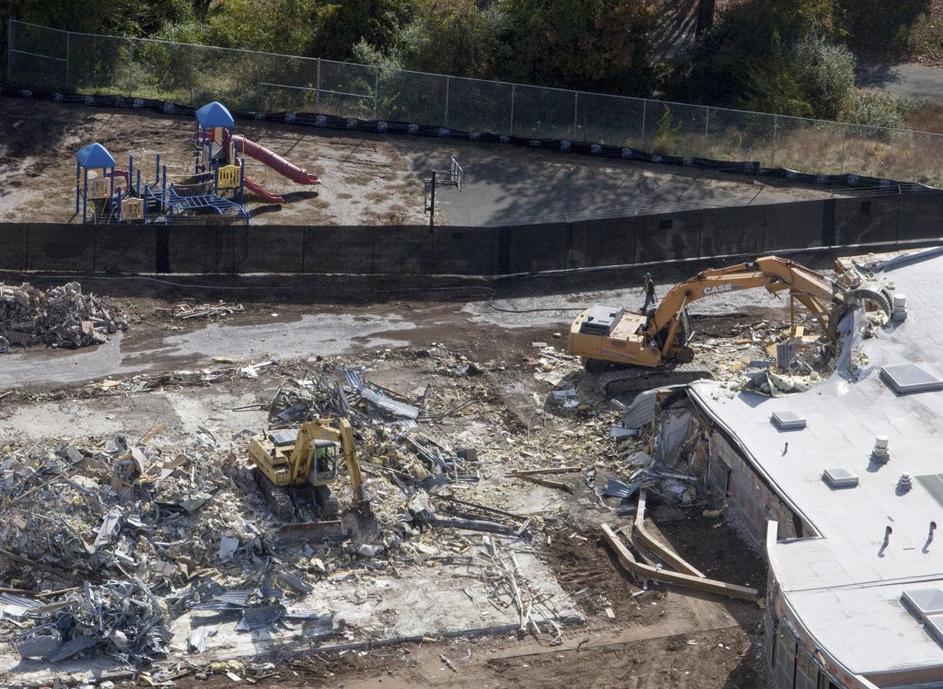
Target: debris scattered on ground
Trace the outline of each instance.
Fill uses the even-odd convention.
[[[184,320],[197,319],[204,319],[215,320],[230,315],[234,313],[243,312],[244,308],[242,304],[232,304],[221,301],[215,304],[191,304],[183,303],[175,305],[173,309],[173,318]]]
[[[54,347],[75,348],[105,343],[110,335],[128,328],[127,322],[120,309],[108,299],[83,293],[79,282],[71,282],[43,291],[27,283],[16,286],[0,284],[0,354],[12,347],[25,347],[42,344]]]

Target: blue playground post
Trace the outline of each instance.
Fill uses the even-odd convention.
[[[80,190],[81,168],[81,164],[77,160],[76,167],[75,197],[75,213],[78,214],[80,205]],[[83,221],[84,223],[84,216]]]
[[[167,176],[167,170],[165,164],[162,169],[163,173],[161,184],[161,211],[166,212],[167,199],[166,195],[167,191],[167,186],[166,182]]]
[[[82,209],[83,225],[86,221],[87,215],[87,205],[88,183],[88,172],[87,168],[83,168],[83,190]]]
[[[109,205],[114,203],[115,177],[115,168],[113,165],[110,169],[109,199]]]
[[[156,187],[160,182],[160,155],[161,154],[157,153],[155,163],[155,181],[154,183]]]
[[[135,192],[138,197],[142,196],[141,195],[141,172],[140,167],[137,171],[136,186]]]
[[[117,197],[116,224],[121,222],[121,216],[122,202],[123,196],[119,190]]]
[[[134,177],[134,169],[133,156],[129,154],[129,161],[128,176],[127,183],[129,187],[133,183]],[[131,188],[126,191],[131,192]]]

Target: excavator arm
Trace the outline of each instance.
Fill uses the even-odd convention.
[[[360,511],[366,512],[370,509],[369,505],[370,501],[363,481],[359,463],[357,458],[350,423],[342,417],[339,421],[339,432],[341,449],[345,460],[353,493],[355,506]]]
[[[311,447],[316,440],[326,440],[338,443],[346,464],[357,510],[369,510],[369,498],[366,491],[356,453],[351,427],[347,419],[322,418],[306,422],[299,428],[296,442],[291,455],[291,484],[297,485],[305,480],[310,472],[313,455]]]
[[[669,289],[645,327],[645,334],[651,342],[657,342],[663,355],[667,355],[673,345],[684,308],[693,302],[707,296],[763,286],[772,293],[788,290],[790,294],[808,308],[813,315],[824,318],[830,315],[833,305],[844,301],[844,290],[824,276],[792,261],[774,256],[765,256],[752,261],[716,269],[709,269]]]

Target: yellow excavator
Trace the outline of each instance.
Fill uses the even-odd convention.
[[[804,305],[823,325],[828,337],[834,337],[837,322],[853,299],[862,298],[877,302],[880,308],[889,311],[886,295],[868,289],[854,290],[798,263],[775,256],[765,256],[752,261],[700,272],[695,276],[670,288],[656,308],[644,314],[633,313],[622,308],[596,305],[582,312],[571,324],[568,343],[568,353],[582,357],[587,370],[598,372],[614,365],[654,368],[673,362],[682,364],[693,361],[693,350],[688,346],[692,333],[686,309],[689,304],[705,297],[748,288],[763,287],[773,293],[788,291],[790,297]]]
[[[254,472],[256,479],[275,516],[296,530],[300,527],[338,524],[338,499],[332,494],[331,485],[337,480],[339,455],[343,456],[353,491],[354,508],[362,515],[370,515],[370,502],[363,482],[350,425],[346,419],[318,418],[304,423],[297,429],[272,430],[254,436],[249,443],[249,455],[256,465]]]

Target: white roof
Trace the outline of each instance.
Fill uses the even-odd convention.
[[[898,397],[879,377],[882,366],[914,361],[943,378],[943,256],[936,252],[888,270],[884,276],[894,284],[896,293],[906,294],[908,319],[859,344],[871,362],[856,382],[840,372],[810,391],[779,398],[734,393],[709,380],[691,384],[692,397],[746,446],[756,467],[822,536],[777,543],[768,553],[772,570],[788,602],[820,646],[856,675],[943,664],[943,648],[900,600],[904,591],[943,587],[943,530],[938,530],[934,541],[925,549],[931,520],[943,527],[943,505],[915,477],[943,473],[943,392],[924,392]],[[824,469],[847,467],[860,477],[857,488],[832,489],[821,479]],[[804,430],[780,431],[769,421],[774,411],[792,411],[808,420]],[[881,466],[870,462],[876,434],[889,438],[890,461]],[[914,477],[912,490],[901,495],[896,487],[903,472]],[[886,525],[893,528],[888,547],[882,551]]]

